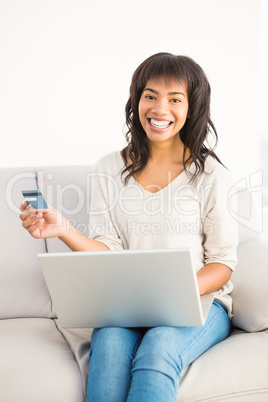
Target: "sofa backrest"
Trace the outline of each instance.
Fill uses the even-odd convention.
[[[62,167],[58,166],[54,167],[41,167],[37,169],[37,179],[38,187],[42,192],[48,204],[52,206],[63,214],[72,224],[77,230],[87,236],[89,233],[89,219],[90,197],[90,182],[92,167],[90,166],[66,166]],[[47,251],[50,252],[58,252],[71,251],[63,242],[61,242],[58,238],[46,239]]]

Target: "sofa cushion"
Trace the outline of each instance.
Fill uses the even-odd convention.
[[[178,395],[178,402],[225,402],[223,401],[234,402],[240,401],[247,402],[268,402],[268,396],[267,378],[268,368],[268,347],[267,349],[268,336],[268,332],[254,333],[247,333],[233,333],[225,340],[214,346],[203,354],[184,371]]]
[[[233,325],[249,332],[261,331],[268,328],[268,294],[267,290],[268,278],[268,239],[261,238],[252,240],[239,245],[238,250],[238,265],[236,270],[231,277],[234,285],[234,289],[232,293],[233,303]]]
[[[86,394],[87,383],[88,379],[89,355],[90,347],[90,342],[93,329],[91,328],[71,328],[69,329],[61,327],[59,321],[55,318],[55,323],[57,327],[64,337],[75,357],[75,358],[78,363],[81,373],[84,390]]]
[[[24,319],[18,319],[0,320],[0,387],[1,401],[10,402],[27,402],[31,401],[48,402],[84,402],[84,395],[80,371],[77,363],[72,353],[63,337],[56,327],[54,321],[50,319],[34,318],[28,318]]]
[[[46,251],[44,240],[34,240],[21,225],[19,206],[23,200],[21,190],[29,190],[37,188],[36,175],[33,169],[27,168],[8,168],[6,169],[1,169],[0,180],[0,190],[1,196],[0,200],[1,218],[0,242],[1,246],[0,283],[0,319],[6,318],[23,317],[45,317],[49,318],[52,316],[51,301],[37,258],[37,253],[41,253]]]

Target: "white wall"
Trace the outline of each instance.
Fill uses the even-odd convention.
[[[268,106],[268,95],[267,97],[268,89],[268,25],[268,0],[261,0],[261,24],[260,26],[261,30],[260,53],[260,72],[259,76],[260,80],[260,101],[259,118],[259,122],[261,137],[261,160],[262,166],[264,170],[264,184],[266,187],[266,193],[265,202],[268,208],[268,120],[267,116]]]
[[[127,99],[131,75],[140,62],[153,53],[164,51],[188,55],[195,59],[206,71],[212,87],[212,115],[219,134],[218,154],[230,169],[237,180],[259,169],[259,132],[256,124],[258,112],[258,82],[259,0],[170,0],[166,2],[159,0],[102,0],[0,0],[0,131],[1,135],[0,166],[52,165],[57,164],[90,164],[106,153],[123,147],[125,142],[122,131],[124,120],[124,107]]]

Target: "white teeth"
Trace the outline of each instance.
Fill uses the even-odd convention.
[[[150,121],[151,125],[152,125],[159,128],[165,128],[169,126],[171,122],[167,121],[160,121],[152,119],[150,119]]]

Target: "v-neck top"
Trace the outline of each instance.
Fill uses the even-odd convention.
[[[89,237],[102,242],[111,250],[132,249],[157,249],[190,247],[196,273],[206,264],[215,262],[224,264],[234,270],[237,262],[236,248],[238,243],[237,234],[237,224],[230,211],[230,190],[233,185],[229,171],[212,157],[208,156],[205,162],[205,171],[199,175],[195,181],[190,183],[191,174],[195,172],[195,167],[192,163],[165,187],[154,193],[143,188],[132,176],[125,186],[124,179],[129,172],[125,172],[121,177],[121,172],[126,167],[119,151],[115,151],[101,158],[95,165],[90,179],[91,185],[91,197],[89,231]],[[228,308],[230,317],[232,306],[230,294],[233,288],[230,280],[225,286],[215,293],[215,299],[221,302]],[[232,199],[232,209],[234,204]]]

